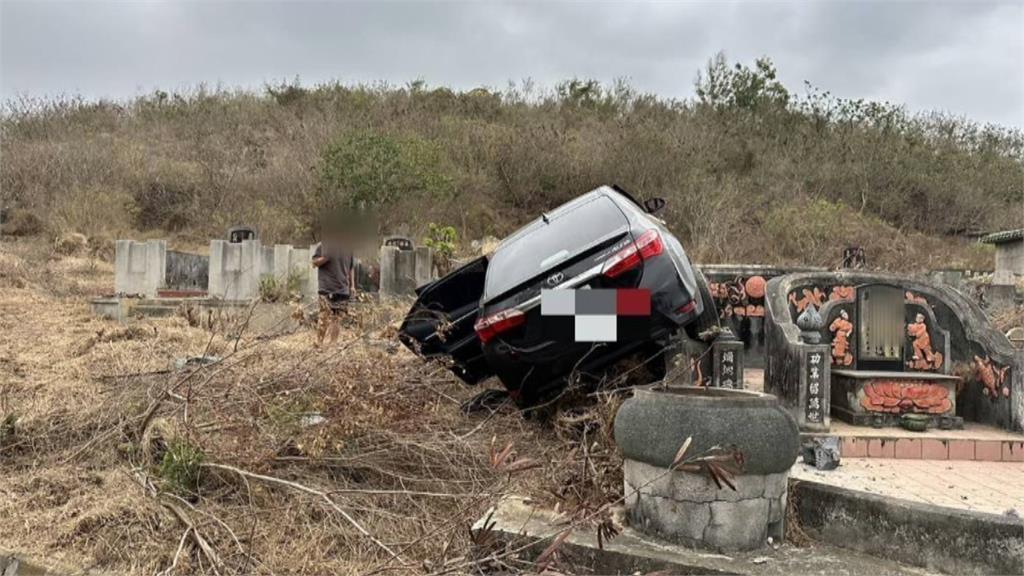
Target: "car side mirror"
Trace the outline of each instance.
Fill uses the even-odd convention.
[[[650,214],[654,214],[658,212],[664,208],[667,203],[665,199],[660,197],[655,197],[647,199],[643,203],[643,207],[646,212]]]

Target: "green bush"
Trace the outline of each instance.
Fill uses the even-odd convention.
[[[159,475],[167,489],[180,495],[192,495],[198,492],[201,468],[204,458],[203,452],[198,448],[181,439],[177,439],[170,442],[160,464]]]
[[[418,136],[393,136],[373,131],[360,131],[346,134],[328,146],[322,155],[318,173],[319,181],[320,209],[327,211],[343,208],[374,207],[386,206],[403,197],[418,196],[427,201],[443,200],[452,191],[451,167],[440,146]]]
[[[424,240],[424,244],[433,250],[433,256],[434,264],[439,274],[443,276],[450,272],[452,267],[452,259],[457,248],[458,236],[456,229],[452,226],[442,226],[431,222],[428,226],[428,235]]]
[[[272,303],[287,302],[295,300],[301,297],[301,292],[303,279],[303,275],[297,271],[292,271],[284,279],[271,275],[267,275],[260,278],[258,289],[259,297],[262,302]]]

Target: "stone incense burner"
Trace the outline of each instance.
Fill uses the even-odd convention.
[[[687,387],[668,389],[639,389],[619,410],[615,423],[615,438],[624,456],[624,479],[627,507],[632,524],[641,531],[687,546],[724,552],[756,549],[765,545],[769,536],[780,542],[783,536],[788,472],[796,459],[799,447],[798,428],[792,417],[780,407],[774,396],[745,390]],[[735,479],[736,491],[726,486],[720,488],[707,474],[669,469],[680,447],[688,438],[692,438],[686,458],[702,455],[714,447],[734,447],[743,454],[743,470]]]

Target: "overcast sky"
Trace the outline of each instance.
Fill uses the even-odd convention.
[[[177,90],[201,83],[260,88],[264,83],[298,77],[307,85],[334,79],[347,83],[385,81],[399,85],[421,77],[430,85],[505,87],[508,81],[530,78],[544,86],[568,78],[627,79],[638,89],[672,97],[692,97],[694,74],[711,55],[723,49],[730,59],[748,62],[761,55],[771,56],[789,89],[802,92],[805,80],[836,95],[903,102],[912,110],[943,110],[983,121],[1024,128],[1024,2],[899,2],[661,2],[372,2],[57,2],[0,0],[0,91],[5,99],[17,95],[80,94],[89,98],[124,98],[158,89]]]

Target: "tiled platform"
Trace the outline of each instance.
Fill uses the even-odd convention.
[[[896,427],[875,428],[851,425],[832,417],[829,433],[805,435],[839,436],[841,440],[841,454],[843,458],[912,459],[963,461],[1024,462],[1024,435],[965,421],[963,430],[944,430],[930,429],[924,432],[912,432]],[[745,388],[763,392],[763,369],[747,369],[745,373]]]
[[[791,471],[791,479],[807,480],[880,495],[936,505],[996,514],[1015,514],[1024,518],[1024,463],[1001,462],[876,459],[843,457],[839,468],[829,471],[822,471],[798,462]]]
[[[846,458],[918,459],[931,460],[959,460],[1024,463],[1024,435],[1007,432],[996,428],[966,422],[963,430],[939,430],[931,429],[924,432],[912,432],[897,428],[873,428],[854,426],[833,419],[830,432],[822,435],[838,436],[841,440],[841,456]]]

